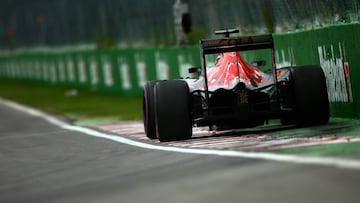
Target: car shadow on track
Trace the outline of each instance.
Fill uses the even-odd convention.
[[[265,134],[273,136],[288,136],[313,137],[342,136],[360,136],[360,122],[356,120],[345,119],[331,118],[328,124],[324,125],[315,126],[301,127],[294,125],[283,125],[277,121],[270,122],[270,124],[256,127],[252,128],[241,129],[237,129],[222,131],[217,131],[211,132],[207,134],[203,134],[198,136],[194,136],[192,139],[214,138],[219,137],[234,137],[252,135],[258,135],[260,136]]]
[[[260,135],[268,133],[276,132],[294,129],[298,128],[297,126],[293,125],[283,125],[275,123],[276,124],[265,125],[252,128],[239,129],[235,129],[222,131],[214,131],[210,132],[206,135],[203,134],[199,136],[194,136],[190,139],[202,139],[206,138],[227,137],[234,137],[252,135]]]

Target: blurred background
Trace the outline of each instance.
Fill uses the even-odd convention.
[[[4,50],[33,47],[47,47],[70,46],[104,49],[116,47],[129,47],[163,45],[190,44],[196,44],[200,38],[211,37],[214,30],[225,28],[231,28],[238,27],[242,35],[283,32],[312,29],[330,24],[359,21],[360,5],[359,0],[249,0],[154,0],[150,1],[134,0],[0,0],[0,49]]]

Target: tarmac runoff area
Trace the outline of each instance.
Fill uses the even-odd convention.
[[[149,140],[144,133],[142,122],[138,121],[124,122],[105,124],[93,124],[85,126],[78,126],[70,124],[40,111],[5,100],[0,100],[1,103],[7,106],[34,116],[39,117],[61,128],[82,133],[88,135],[143,148],[182,153],[246,158],[270,160],[284,162],[333,166],[343,168],[360,169],[360,159],[339,156],[333,157],[309,156],[303,156],[294,154],[274,153],[274,150],[298,147],[324,145],[346,143],[356,143],[360,141],[359,129],[354,130],[355,126],[343,119],[336,119],[327,125],[309,128],[304,128],[298,129],[292,126],[281,126],[274,124],[257,128],[228,131],[210,132],[202,128],[195,128],[193,138],[189,140],[161,143],[156,140]]]

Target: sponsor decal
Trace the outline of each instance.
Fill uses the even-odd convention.
[[[265,35],[261,36],[256,36],[238,37],[234,37],[218,39],[202,40],[202,46],[205,48],[213,47],[228,46],[241,45],[257,43],[266,42],[272,42],[272,38],[271,35]]]
[[[320,64],[325,74],[327,82],[328,94],[330,102],[336,102],[353,103],[353,97],[351,84],[350,71],[350,66],[346,58],[345,47],[343,43],[339,42],[337,46],[331,45],[330,47],[322,46],[318,46],[318,52],[319,56]],[[336,57],[335,51],[339,54]]]
[[[224,38],[219,40],[219,45],[230,46],[230,45],[234,45],[247,44],[252,43],[254,42],[253,37],[249,36],[251,37],[235,38]]]
[[[351,84],[350,71],[349,64],[346,60],[344,63],[344,67],[347,83],[348,90],[349,96],[349,100],[351,104],[353,101],[352,87]]]

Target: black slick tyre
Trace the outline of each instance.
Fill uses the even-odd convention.
[[[321,67],[317,65],[309,65],[307,66],[295,67],[291,68],[291,77],[293,88],[293,115],[294,123],[299,126],[303,126],[320,125],[328,123],[330,113],[329,110],[329,103],[327,91],[326,81],[324,73]]]
[[[189,90],[188,86],[186,82],[182,80],[169,80],[160,82],[155,85],[155,96],[157,135],[160,141],[164,142],[169,141],[181,140],[190,139],[192,135],[192,122],[190,108],[190,97]]]
[[[143,92],[143,116],[144,128],[146,136],[150,139],[155,139],[157,138],[156,131],[155,105],[154,96],[154,88],[155,84],[159,81],[155,80],[153,81],[149,81],[144,85]]]

